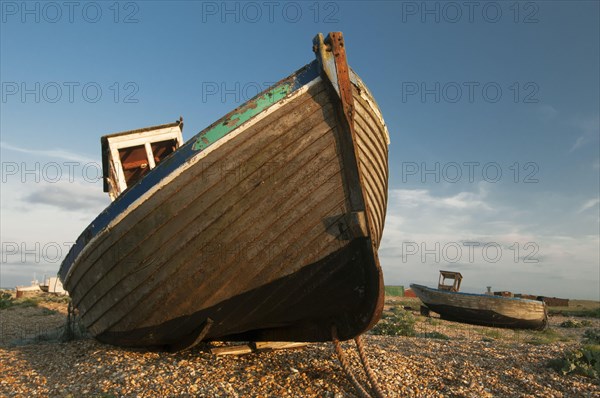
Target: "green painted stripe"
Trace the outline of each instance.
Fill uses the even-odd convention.
[[[197,138],[192,147],[193,150],[203,150],[223,137],[245,122],[287,96],[292,90],[292,85],[287,82],[271,89],[260,96],[248,102],[241,107],[238,112],[234,113],[231,117],[203,133]]]

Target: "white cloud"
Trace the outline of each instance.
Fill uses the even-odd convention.
[[[49,183],[37,184],[33,191],[23,196],[22,201],[34,205],[46,205],[55,207],[65,211],[78,211],[83,209],[100,211],[108,205],[109,201],[106,195],[102,194],[98,189],[98,184],[72,183],[65,181],[61,181],[56,183]]]
[[[593,199],[587,200],[580,208],[578,211],[578,213],[584,212],[585,211],[591,208],[596,207],[599,203],[600,205],[600,200],[599,198],[595,198]]]
[[[486,193],[481,187],[479,193],[465,192],[461,192],[455,195],[446,197],[437,197],[432,195],[429,190],[420,189],[408,190],[398,189],[390,191],[390,197],[396,201],[400,207],[414,208],[427,206],[435,208],[456,209],[475,209],[479,208],[489,210],[489,208],[483,200],[486,195]]]
[[[51,275],[56,273],[62,260],[69,248],[84,229],[111,201],[102,191],[101,181],[86,182],[81,177],[70,180],[66,177],[54,183],[42,179],[36,180],[31,176],[25,179],[11,177],[1,185],[0,196],[1,228],[3,259],[0,268],[1,287],[13,287],[19,284],[26,284],[36,272],[39,278],[44,274]]]
[[[588,117],[582,117],[578,118],[573,121],[573,125],[579,130],[580,134],[571,148],[568,152],[572,152],[586,145],[597,141],[600,136],[600,116],[598,115]]]
[[[517,292],[575,298],[593,298],[599,295],[600,276],[598,246],[600,242],[597,235],[549,235],[542,226],[544,222],[548,222],[545,208],[524,205],[523,200],[514,205],[499,200],[499,196],[479,185],[475,192],[466,191],[446,196],[434,195],[427,189],[403,190],[391,190],[384,234],[380,250],[380,257],[386,283],[407,285],[411,283],[437,284],[437,270],[447,268],[460,270],[465,278],[465,291],[483,292],[486,286],[491,285],[497,290],[509,290]],[[598,205],[585,203],[588,207]],[[535,224],[530,220],[539,220]]]
[[[7,150],[28,154],[41,156],[77,162],[86,163],[92,163],[96,161],[96,160],[68,151],[61,149],[52,149],[46,150],[30,149],[17,146],[9,144],[5,142],[0,142],[0,148]]]

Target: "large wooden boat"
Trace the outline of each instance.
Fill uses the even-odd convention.
[[[412,284],[410,286],[417,296],[429,310],[437,313],[444,319],[460,322],[480,325],[518,329],[545,329],[548,321],[545,303],[542,301],[485,294],[475,294],[459,292],[457,285],[445,285],[441,281],[437,289],[430,288],[422,285]],[[459,274],[458,287],[462,278],[460,274],[441,270],[442,277],[448,278],[452,274]]]
[[[114,201],[85,229],[61,265],[60,276],[89,332],[103,342],[128,346],[161,346],[172,350],[185,349],[207,339],[259,341],[331,341],[334,326],[340,339],[348,339],[363,333],[379,320],[383,304],[383,280],[377,254],[385,220],[388,178],[388,133],[376,102],[357,74],[347,66],[342,33],[330,33],[325,40],[320,33],[312,43],[317,59],[234,110],[182,145],[183,121],[102,137],[105,189]]]

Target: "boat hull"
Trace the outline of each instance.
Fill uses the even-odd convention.
[[[383,229],[387,199],[387,131],[374,100],[358,76],[351,72],[352,88],[356,109],[351,140],[357,157],[353,166],[346,159],[349,132],[340,116],[338,98],[326,79],[322,79],[315,61],[198,134],[113,203],[82,235],[61,266],[61,275],[85,326],[99,341],[126,346],[160,346],[179,350],[208,339],[287,341],[328,341],[334,325],[341,339],[349,339],[369,329],[379,319],[383,304],[383,278],[376,253]],[[363,194],[363,208],[352,207],[352,192]],[[261,98],[276,98],[272,103],[260,102]],[[360,178],[353,180],[349,169]]]
[[[371,300],[360,299],[348,286],[366,285],[376,285],[380,283],[377,273],[366,274],[367,269],[361,261],[370,261],[364,255],[368,241],[356,241],[344,248],[294,273],[238,295],[223,300],[212,306],[200,309],[189,315],[183,315],[143,327],[120,330],[110,329],[95,336],[102,342],[127,346],[153,346],[171,349],[189,346],[202,331],[207,319],[211,319],[212,325],[202,340],[255,341],[327,341],[331,339],[331,325],[334,320],[337,329],[348,339],[357,332],[357,324],[366,329],[373,310]],[[362,321],[356,314],[366,317]],[[375,293],[366,291],[368,295]]]
[[[540,301],[494,296],[443,291],[419,285],[411,285],[411,288],[427,308],[439,314],[443,319],[465,323],[488,326],[518,329],[544,329],[547,325],[547,316],[545,304]]]

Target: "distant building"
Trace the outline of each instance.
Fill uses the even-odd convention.
[[[404,286],[399,285],[395,286],[387,286],[386,284],[385,289],[385,294],[386,296],[397,297],[403,297],[404,295]]]
[[[540,297],[542,301],[544,301],[545,304],[549,306],[561,306],[568,307],[569,305],[569,299],[558,298],[554,297]]]

